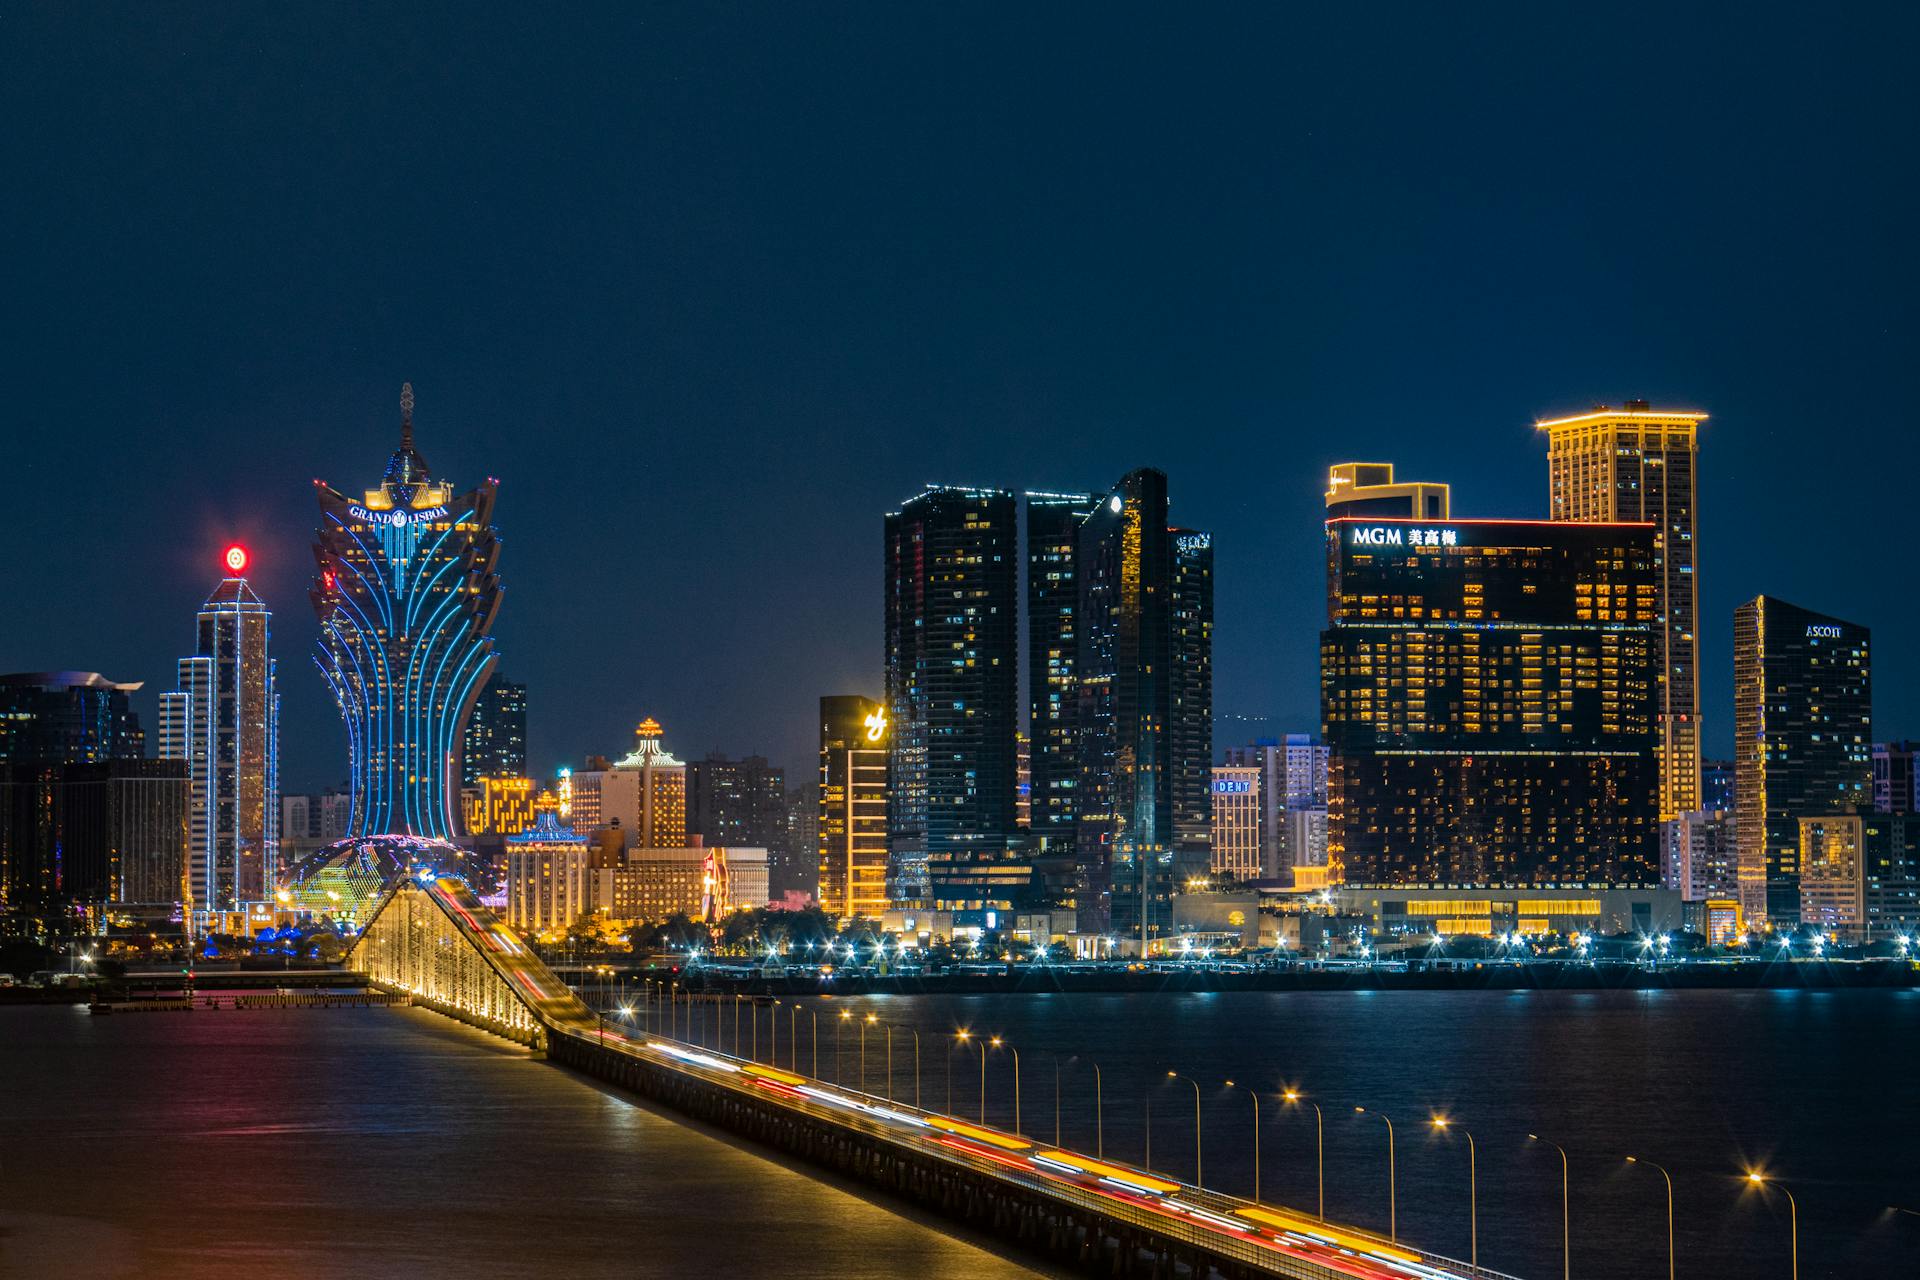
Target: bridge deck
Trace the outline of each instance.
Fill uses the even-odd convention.
[[[1036,1142],[1028,1137],[930,1112],[668,1037],[633,1032],[594,1014],[456,880],[443,879],[396,886],[371,919],[351,959],[374,983],[503,1035],[546,1048],[558,1058],[616,1079],[644,1078],[653,1093],[696,1100],[705,1111],[729,1102],[760,1116],[788,1117],[875,1155],[958,1171],[1088,1224],[1129,1250],[1172,1248],[1233,1275],[1275,1275],[1300,1280],[1514,1280],[1280,1205],[1257,1204],[1129,1166]]]

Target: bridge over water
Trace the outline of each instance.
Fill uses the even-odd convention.
[[[423,879],[398,882],[379,904],[347,962],[377,987],[546,1053],[550,1058],[701,1119],[836,1170],[1073,1266],[1115,1274],[1220,1276],[1227,1280],[1274,1276],[1305,1280],[1420,1280],[1513,1279],[1289,1208],[1241,1200],[1146,1171],[808,1077],[766,1062],[612,1024],[589,1008],[456,879]]]

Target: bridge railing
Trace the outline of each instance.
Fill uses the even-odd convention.
[[[585,1005],[488,911],[462,882],[446,877],[403,881],[393,886],[375,909],[348,957],[349,965],[364,972],[375,986],[405,993],[439,1011],[536,1048],[543,1047],[550,1029],[582,1025],[593,1020]]]
[[[1239,1236],[1093,1192],[1025,1167],[1017,1158],[994,1159],[952,1146],[922,1142],[923,1133],[904,1133],[881,1118],[809,1099],[775,1098],[740,1077],[742,1070],[770,1065],[702,1045],[653,1034],[637,1039],[619,1019],[600,1018],[592,1028],[568,1028],[568,1035],[764,1102],[773,1101],[875,1140],[1018,1185],[1038,1194],[1293,1280],[1325,1280],[1331,1273],[1324,1265],[1283,1255]],[[960,1120],[847,1086],[800,1076],[810,1087],[896,1114],[943,1120]],[[1178,1200],[1223,1216],[1256,1203],[1154,1173],[1151,1177],[1179,1185]],[[1514,1277],[1394,1241],[1392,1248],[1418,1257],[1439,1275],[1510,1280]],[[665,1042],[680,1050],[727,1064],[731,1071],[706,1070],[645,1048],[648,1042]],[[1329,1223],[1330,1228],[1346,1234],[1368,1234]],[[773,1068],[798,1077],[786,1068]]]

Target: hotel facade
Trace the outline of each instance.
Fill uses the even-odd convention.
[[[1347,886],[1415,888],[1653,888],[1659,885],[1657,716],[1658,616],[1653,531],[1645,524],[1568,524],[1538,521],[1342,520],[1327,522],[1328,624],[1321,638],[1323,737],[1329,749],[1328,856]]]
[[[353,836],[393,833],[448,840],[459,831],[459,785],[466,730],[475,699],[497,663],[489,633],[501,601],[497,562],[500,543],[491,520],[497,489],[492,479],[462,495],[446,480],[436,479],[414,446],[411,385],[403,389],[401,441],[378,484],[355,499],[315,481],[322,519],[314,543],[318,574],[309,595],[320,624],[317,659],[348,730]]]

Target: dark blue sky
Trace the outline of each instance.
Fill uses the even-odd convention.
[[[0,670],[81,667],[166,688],[226,538],[246,538],[277,621],[287,788],[337,779],[345,741],[310,658],[311,478],[347,489],[373,482],[395,441],[399,383],[415,383],[421,451],[457,482],[499,476],[506,602],[496,631],[506,673],[531,685],[537,763],[619,748],[648,713],[684,756],[717,746],[809,766],[816,696],[879,689],[881,513],[929,480],[1044,488],[1101,487],[1138,464],[1170,473],[1176,519],[1217,534],[1217,708],[1304,729],[1316,723],[1323,468],[1341,458],[1395,459],[1413,477],[1452,481],[1459,515],[1542,514],[1546,469],[1533,418],[1633,396],[1706,409],[1700,553],[1708,745],[1730,749],[1732,606],[1761,590],[1874,626],[1877,729],[1920,735],[1913,512],[1915,445],[1917,10],[1756,6],[1203,6],[777,5],[550,12],[524,6],[10,6],[0,15],[8,539]]]

